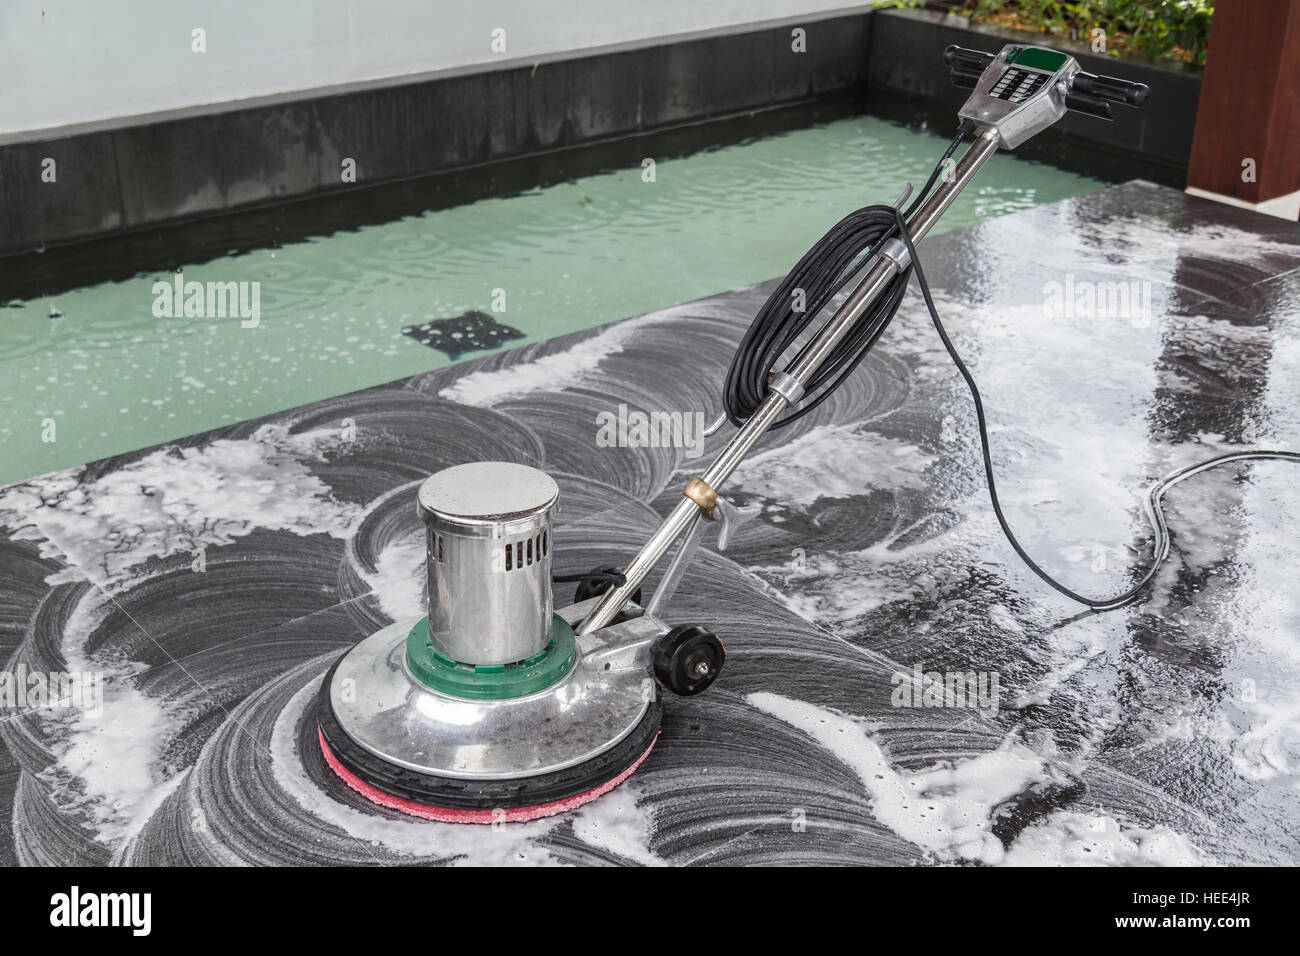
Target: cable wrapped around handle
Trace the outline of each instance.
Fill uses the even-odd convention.
[[[901,211],[890,205],[872,205],[855,211],[836,224],[805,254],[761,307],[737,348],[726,377],[723,400],[728,419],[738,427],[751,416],[768,394],[772,376],[790,363],[790,354],[827,304],[850,283],[887,240],[897,235],[897,218]],[[814,410],[852,373],[890,323],[906,292],[912,269],[903,269],[864,313],[808,383],[800,406],[771,427],[782,427]],[[964,124],[903,216],[908,218],[924,201],[953,154],[970,133]]]

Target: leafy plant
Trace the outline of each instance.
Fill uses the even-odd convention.
[[[974,20],[1031,30],[1074,41],[1104,45],[1104,52],[1113,55],[1126,50],[1133,50],[1159,57],[1203,65],[1214,9],[1212,0],[1015,0],[965,0],[959,11]]]

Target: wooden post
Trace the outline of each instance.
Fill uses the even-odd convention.
[[[1187,192],[1290,219],[1300,218],[1300,0],[1216,0],[1189,168]]]

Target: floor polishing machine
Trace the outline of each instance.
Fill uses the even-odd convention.
[[[939,322],[914,250],[997,149],[1012,149],[1072,111],[1111,119],[1111,103],[1142,107],[1149,91],[1141,84],[1083,72],[1074,57],[1047,48],[1011,44],[992,55],[951,46],[944,55],[954,84],[973,90],[962,110],[959,134],[910,206],[911,187],[892,205],[867,206],[843,219],[804,257],[759,312],[736,353],[724,389],[725,410],[709,431],[732,425],[738,430],[709,467],[686,485],[682,499],[625,569],[606,568],[580,576],[574,604],[555,610],[552,597],[553,523],[559,510],[559,487],[546,473],[516,463],[478,462],[454,466],[428,477],[418,491],[418,509],[426,528],[428,616],[383,628],[343,655],[325,677],[317,702],[318,739],[326,762],[349,786],[380,805],[430,820],[473,823],[534,819],[574,808],[616,787],[646,759],[660,731],[663,687],[677,696],[699,694],[717,679],[724,662],[724,645],[706,626],[665,624],[664,611],[710,521],[724,538],[734,514],[717,491],[764,434],[815,408],[856,368],[896,313],[914,272],[941,337],[971,386],[984,430],[977,392]],[[641,604],[642,581],[675,545],[676,551],[651,601]],[[805,306],[796,312],[794,291],[802,290]],[[951,161],[959,145],[970,141],[960,160]]]

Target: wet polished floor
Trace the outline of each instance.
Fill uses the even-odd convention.
[[[1145,598],[1117,612],[1090,614],[1039,583],[1007,547],[987,501],[970,402],[914,291],[870,358],[823,408],[768,438],[723,491],[749,515],[725,553],[707,544],[664,617],[710,625],[728,644],[727,670],[704,696],[667,700],[660,744],[628,783],[576,813],[494,831],[412,820],[366,803],[324,768],[307,714],[321,676],[342,650],[391,620],[421,613],[422,542],[413,489],[428,472],[467,460],[504,459],[546,468],[563,490],[555,541],[557,573],[627,561],[727,434],[693,442],[692,423],[715,416],[731,353],[771,282],[508,351],[0,490],[0,628],[13,672],[87,677],[79,707],[14,700],[0,723],[3,860],[22,863],[455,862],[723,863],[1296,863],[1300,857],[1300,607],[1293,589],[1300,467],[1282,461],[1225,466],[1182,483],[1167,498],[1173,553]],[[941,312],[984,394],[1003,505],[1021,540],[1050,572],[1090,596],[1121,592],[1151,554],[1141,495],[1168,471],[1233,449],[1300,449],[1300,233],[1296,226],[1137,182],[980,223],[927,241],[921,254]],[[638,413],[681,424],[675,432],[602,431],[602,423]],[[969,696],[933,692],[968,680]]]

